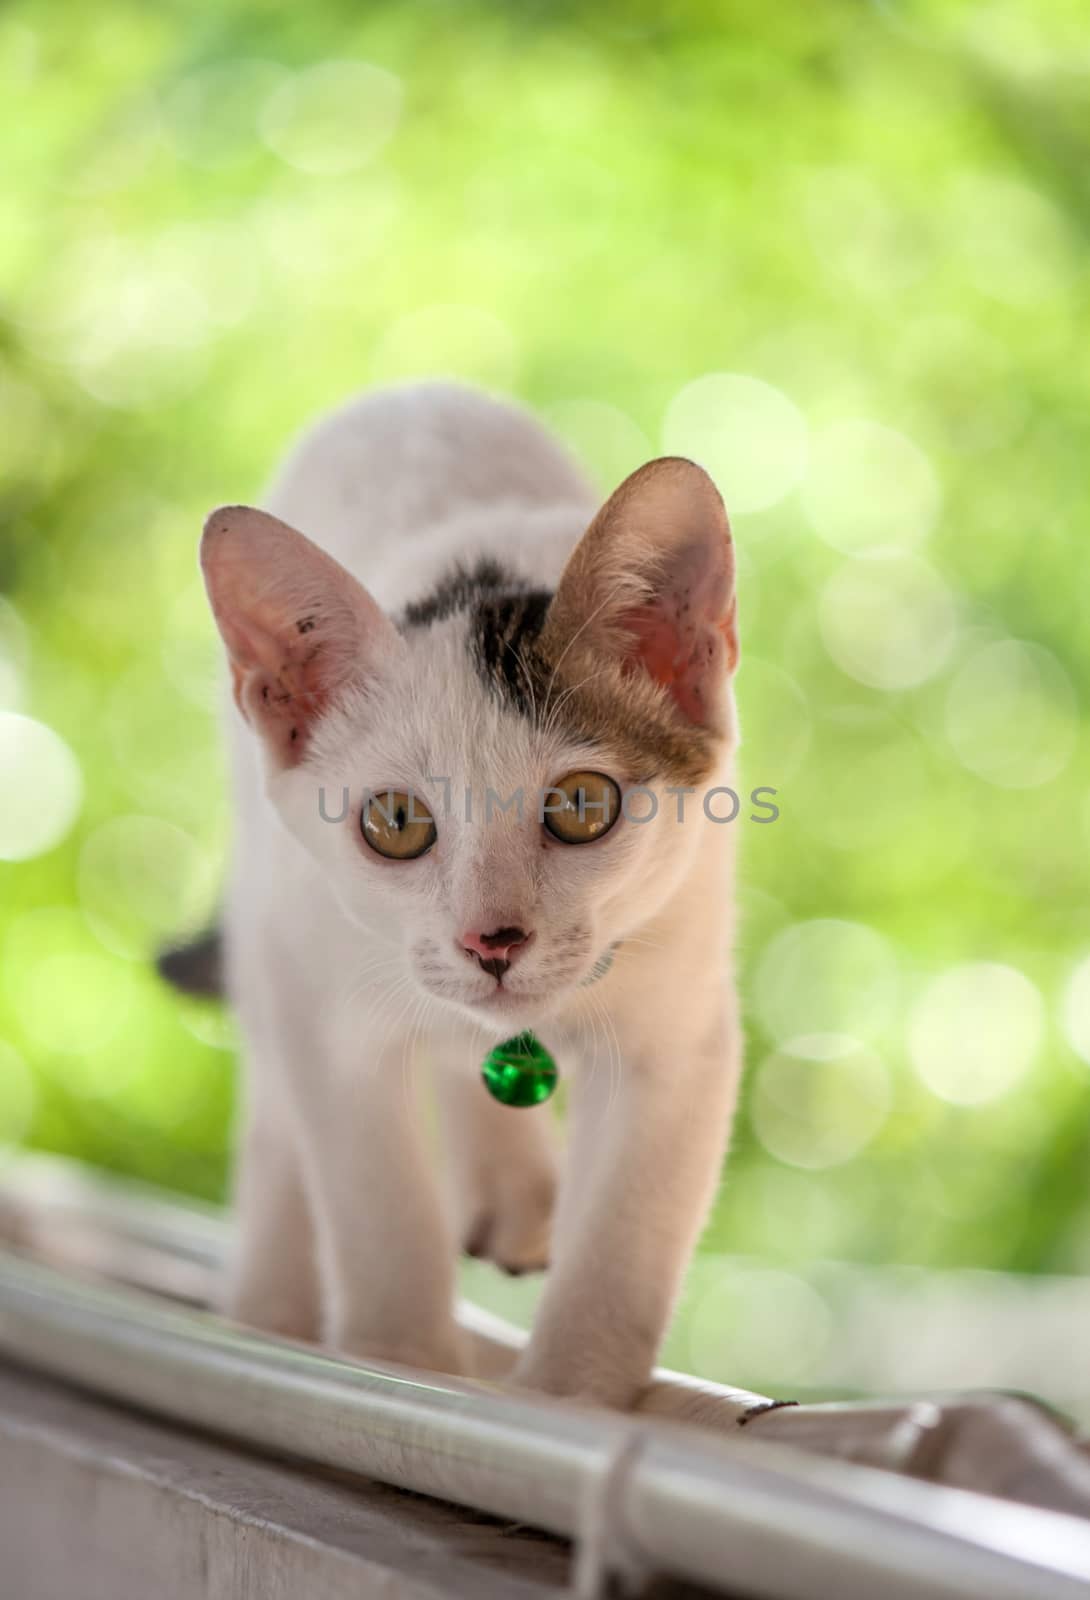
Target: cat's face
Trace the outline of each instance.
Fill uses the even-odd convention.
[[[328,718],[305,764],[275,775],[270,792],[293,831],[326,868],[343,906],[355,921],[399,946],[420,989],[508,1032],[534,1025],[606,964],[612,946],[649,917],[685,868],[703,820],[677,825],[677,799],[661,792],[667,777],[603,737],[585,736],[526,713],[482,681],[465,613],[426,628],[411,629],[371,691]]]
[[[211,599],[232,661],[238,703],[264,744],[269,800],[324,870],[349,918],[387,942],[418,991],[504,1034],[534,1026],[602,974],[615,944],[636,931],[664,901],[691,861],[703,820],[697,795],[681,823],[676,788],[701,786],[719,765],[734,733],[729,677],[737,656],[731,550],[725,515],[710,479],[690,463],[663,460],[643,469],[619,489],[576,548],[555,596],[526,590],[492,563],[457,575],[398,619],[386,618],[351,576],[297,534],[261,513],[236,508],[211,517],[203,556]]]

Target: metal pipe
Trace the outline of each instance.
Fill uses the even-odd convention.
[[[694,1423],[725,1433],[738,1426],[794,1447],[1045,1507],[1090,1517],[1090,1454],[1048,1410],[1027,1397],[991,1394],[795,1406],[660,1368],[635,1408],[639,1415]],[[207,1307],[230,1246],[230,1225],[222,1211],[181,1200],[149,1186],[54,1157],[25,1154],[0,1176],[0,1210],[7,1211],[8,1233],[60,1267],[78,1267]],[[464,1299],[458,1306],[459,1321],[471,1339],[477,1376],[494,1381],[507,1377],[526,1338],[522,1330]]]
[[[53,1157],[34,1154],[22,1156],[0,1178],[0,1234],[32,1248],[35,1254],[61,1267],[76,1265],[107,1277],[206,1307],[215,1303],[216,1281],[227,1259],[231,1230],[224,1212],[178,1200],[146,1185]],[[636,1408],[643,1413],[725,1429],[777,1406],[777,1401],[748,1391],[709,1383],[659,1367]],[[527,1337],[521,1329],[464,1299],[457,1306],[458,1322],[470,1338],[476,1376],[499,1380],[509,1374]]]
[[[779,1600],[809,1600],[832,1593],[862,1600],[880,1588],[886,1600],[924,1600],[986,1594],[1005,1600],[1052,1600],[1084,1593],[1090,1578],[1090,1524],[1057,1513],[1009,1506],[981,1497],[799,1453],[743,1436],[719,1440],[678,1428],[381,1364],[355,1365],[280,1341],[249,1335],[204,1313],[164,1304],[138,1291],[82,1282],[0,1251],[0,1349],[13,1359],[169,1418],[324,1465],[358,1473],[582,1540],[592,1559],[580,1569],[584,1593],[595,1593],[606,1569],[660,1571]]]
[[[785,1407],[769,1398],[660,1368],[638,1405],[639,1414],[695,1423],[725,1431],[737,1424],[795,1447],[1090,1517],[1090,1443],[1075,1438],[1054,1412],[1028,1396],[990,1393]],[[222,1212],[55,1157],[23,1154],[0,1174],[0,1238],[6,1209],[8,1237],[22,1237],[37,1253],[64,1266],[76,1265],[198,1304],[210,1304],[230,1241],[230,1225]],[[493,1380],[508,1375],[525,1338],[522,1330],[464,1300],[457,1313],[472,1342],[477,1374]]]

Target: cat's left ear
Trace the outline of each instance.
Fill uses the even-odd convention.
[[[229,657],[236,704],[262,737],[274,760],[283,767],[299,764],[318,723],[348,686],[365,684],[383,653],[399,647],[397,630],[370,595],[342,565],[293,528],[263,511],[241,505],[217,509],[206,519],[199,556],[209,600]]]
[[[691,460],[667,456],[647,463],[622,483],[595,518],[565,567],[547,622],[546,651],[558,660],[562,651],[583,658],[612,660],[626,673],[643,674],[666,691],[676,710],[688,722],[715,732],[727,731],[727,686],[739,656],[733,544],[724,504],[710,476]]]

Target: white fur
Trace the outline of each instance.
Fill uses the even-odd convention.
[[[238,1191],[241,1243],[230,1303],[239,1319],[360,1353],[466,1371],[451,1311],[455,1254],[470,1237],[509,1269],[553,1264],[518,1383],[629,1406],[647,1380],[687,1262],[715,1191],[737,1089],[740,1056],[730,968],[732,828],[708,823],[695,795],[680,826],[669,796],[652,824],[621,823],[590,847],[542,846],[541,828],[498,813],[481,825],[485,789],[535,791],[578,767],[609,771],[612,752],[572,742],[558,725],[544,735],[483,687],[465,651],[464,615],[390,637],[373,671],[321,721],[304,764],[279,768],[241,716],[231,714],[237,826],[226,920],[230,991],[244,1030],[248,1091]],[[588,486],[561,448],[526,414],[449,385],[426,385],[369,396],[332,414],[295,448],[267,496],[267,508],[337,558],[389,614],[430,589],[454,561],[490,552],[538,585],[552,587],[595,508]],[[489,1100],[478,1075],[485,1049],[524,1027],[534,1027],[571,1079],[570,1141],[558,1192],[550,1108],[506,1109]],[[414,786],[436,809],[441,845],[415,862],[389,862],[361,845],[357,818],[364,793],[387,786]],[[457,945],[461,929],[512,924],[534,929],[534,946],[509,974],[507,1000]],[[419,1057],[433,1068],[446,1153],[448,1199],[434,1179],[409,1067]],[[318,783],[334,816],[347,785],[352,805],[344,825],[320,820]],[[614,940],[624,941],[607,976],[579,987]],[[455,814],[445,820],[430,775],[450,778]],[[730,783],[730,738],[713,782]],[[475,823],[464,821],[464,789],[473,792]]]

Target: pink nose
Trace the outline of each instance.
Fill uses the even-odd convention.
[[[518,926],[504,926],[491,932],[467,931],[461,935],[460,942],[466,953],[475,957],[483,969],[498,978],[508,969],[511,963],[528,944],[532,935]]]

